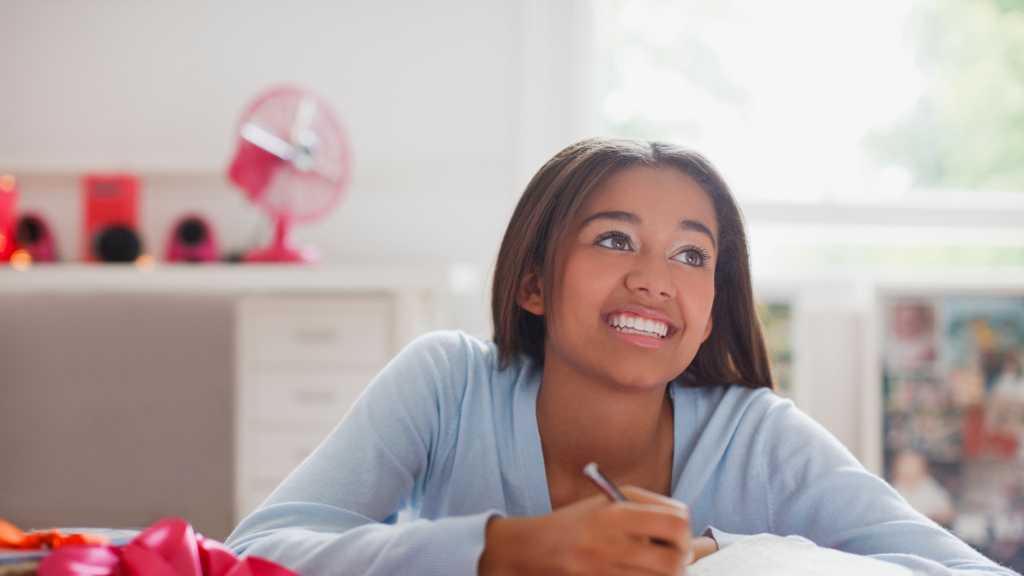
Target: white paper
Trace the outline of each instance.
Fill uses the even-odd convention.
[[[908,568],[891,563],[821,547],[771,534],[762,534],[746,538],[700,560],[687,569],[687,576],[818,576],[824,574],[831,576],[913,576],[913,572]]]

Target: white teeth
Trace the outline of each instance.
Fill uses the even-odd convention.
[[[623,314],[617,317],[610,317],[607,322],[618,331],[626,333],[632,333],[658,337],[663,338],[667,336],[668,324],[661,322],[656,322],[650,319],[636,318]]]

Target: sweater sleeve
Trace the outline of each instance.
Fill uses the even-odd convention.
[[[955,536],[913,509],[882,479],[867,471],[845,447],[821,426],[787,401],[777,400],[763,413],[755,452],[762,455],[761,470],[771,532],[782,535],[799,534],[822,546],[867,556],[907,566],[918,573],[936,576],[998,574],[1010,576],[1016,573],[997,565],[974,550]]]
[[[457,334],[449,333],[424,336],[404,350],[378,375],[324,442],[284,481],[258,509],[238,526],[226,542],[236,553],[267,558],[308,576],[412,574],[419,575],[474,575],[483,549],[486,524],[497,512],[458,517],[397,523],[397,511],[414,503],[432,471],[432,464],[451,447],[454,423],[458,422],[459,399],[466,387],[466,374],[453,369],[467,353]]]

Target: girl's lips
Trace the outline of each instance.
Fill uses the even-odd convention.
[[[612,319],[624,315],[628,317],[641,318],[657,323],[663,323],[667,329],[665,336],[663,338],[671,337],[678,329],[676,325],[662,312],[634,304],[627,304],[615,308],[604,316],[604,322],[610,326]]]

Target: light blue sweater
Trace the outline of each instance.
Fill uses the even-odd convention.
[[[226,541],[235,552],[266,557],[306,575],[475,575],[488,519],[497,515],[530,516],[552,512],[535,410],[541,372],[526,359],[500,372],[496,347],[455,331],[425,335],[405,349],[379,374],[332,433]],[[928,574],[1014,573],[987,560],[910,507],[884,481],[866,471],[836,439],[788,401],[764,389],[755,390],[739,387],[689,388],[673,383],[675,438],[671,495],[690,506],[694,529],[712,525],[729,534],[799,534],[820,545],[899,563]],[[396,523],[399,510],[408,510],[414,521]]]

